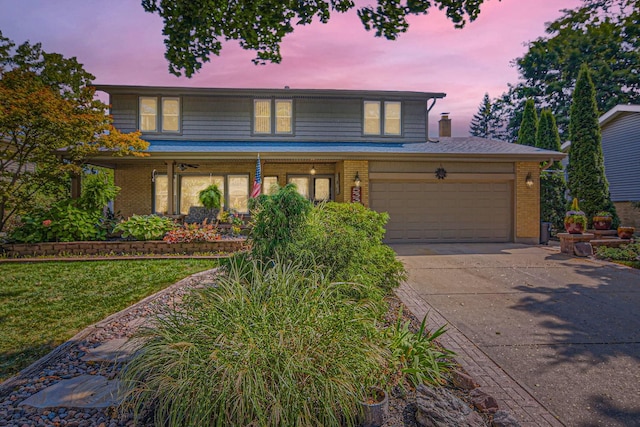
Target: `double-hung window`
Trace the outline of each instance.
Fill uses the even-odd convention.
[[[256,99],[254,102],[254,115],[253,130],[254,134],[263,135],[279,134],[280,135],[292,134],[293,130],[293,105],[292,100],[280,99]]]
[[[173,133],[180,131],[181,112],[180,107],[180,98],[176,97],[139,97],[139,127],[142,132],[160,132],[158,131]]]
[[[401,135],[401,102],[395,101],[364,101],[363,108],[363,135],[382,135],[397,136]]]

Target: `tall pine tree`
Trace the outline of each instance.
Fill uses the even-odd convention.
[[[566,186],[562,164],[558,160],[551,165],[547,166],[547,162],[543,162],[540,166],[544,167],[548,166],[546,170],[542,171],[540,178],[540,201],[541,217],[542,221],[551,222],[553,226],[556,230],[562,230],[566,208],[565,192]],[[546,109],[541,112],[538,128],[536,135],[536,147],[554,151],[561,151],[561,143],[555,118],[550,110]]]
[[[598,118],[598,111],[595,96],[595,90],[588,67],[584,63],[581,68],[577,79],[570,110],[569,130],[571,142],[568,171],[569,180],[568,184],[573,198],[578,198],[581,208],[585,213],[591,226],[592,217],[599,211],[609,211],[613,216],[613,223],[616,227],[619,221],[615,211],[615,207],[611,201],[608,182],[605,174],[604,159],[601,143],[601,135]]]
[[[477,113],[473,117],[470,126],[470,134],[474,136],[486,138],[489,134],[489,129],[491,117],[492,107],[490,99],[488,93],[485,93],[484,97]]]
[[[532,99],[528,99],[525,104],[522,120],[518,134],[518,139],[517,143],[522,145],[535,146],[536,144],[536,136],[538,125],[538,120],[534,100]]]
[[[501,105],[498,105],[498,101],[494,102],[491,101],[487,92],[485,94],[476,114],[474,115],[470,124],[470,135],[485,138],[501,140],[505,139],[505,123],[501,114]]]

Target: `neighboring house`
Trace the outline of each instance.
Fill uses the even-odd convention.
[[[618,105],[601,116],[599,120],[602,134],[602,146],[604,158],[606,176],[609,183],[611,198],[614,203],[622,225],[640,227],[640,105]]]
[[[441,136],[435,140],[428,139],[429,111],[445,93],[347,90],[249,89],[220,89],[97,85],[97,89],[108,93],[115,126],[124,133],[139,129],[150,144],[148,157],[100,158],[94,162],[114,169],[116,185],[122,188],[114,207],[124,215],[157,213],[164,214],[186,214],[190,206],[197,205],[197,192],[210,183],[217,183],[223,191],[225,208],[245,212],[256,169],[256,159],[260,154],[264,192],[275,184],[295,183],[299,191],[312,201],[333,200],[340,202],[359,201],[375,210],[390,213],[386,238],[388,242],[513,242],[538,243],[540,230],[538,178],[540,161],[559,160],[564,154],[521,145],[472,137],[450,138],[451,121],[445,115],[440,121]]]

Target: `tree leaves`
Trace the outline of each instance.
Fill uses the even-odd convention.
[[[328,23],[332,12],[345,13],[356,6],[352,0],[204,0],[141,0],[145,11],[157,14],[163,19],[166,50],[165,56],[169,63],[169,71],[179,77],[183,73],[189,78],[209,61],[211,55],[219,55],[224,41],[237,40],[242,48],[256,51],[255,64],[278,63],[282,60],[280,45],[285,36],[293,32],[295,25],[308,25],[316,18],[323,23]],[[377,7],[367,6],[358,9],[357,13],[367,31],[374,30],[376,36],[393,40],[408,29],[407,15],[426,14],[433,5],[445,11],[446,16],[459,28],[476,19],[484,0],[377,0]]]
[[[45,188],[52,187],[59,193],[71,173],[79,173],[89,157],[108,152],[120,156],[128,154],[142,155],[148,144],[139,138],[140,133],[122,134],[113,127],[111,118],[107,114],[107,106],[94,98],[95,89],[90,86],[93,76],[84,70],[75,58],[65,58],[60,54],[44,52],[39,44],[24,43],[17,47],[0,33],[0,142],[0,231],[11,216],[21,210],[27,210],[34,204],[34,195]]]
[[[584,64],[580,70],[573,96],[570,112],[570,120],[569,129],[571,141],[568,170],[569,179],[568,184],[572,196],[580,200],[581,205],[589,220],[599,211],[608,211],[613,214],[614,222],[618,222],[615,207],[611,201],[608,182],[605,175],[604,160],[601,143],[601,136],[598,118],[598,112],[595,97],[595,88],[590,76],[589,68]]]

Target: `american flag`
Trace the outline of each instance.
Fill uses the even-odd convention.
[[[250,197],[255,198],[259,196],[261,192],[261,184],[262,180],[261,175],[261,171],[260,158],[258,154],[258,156],[256,166],[256,170],[254,182]]]

